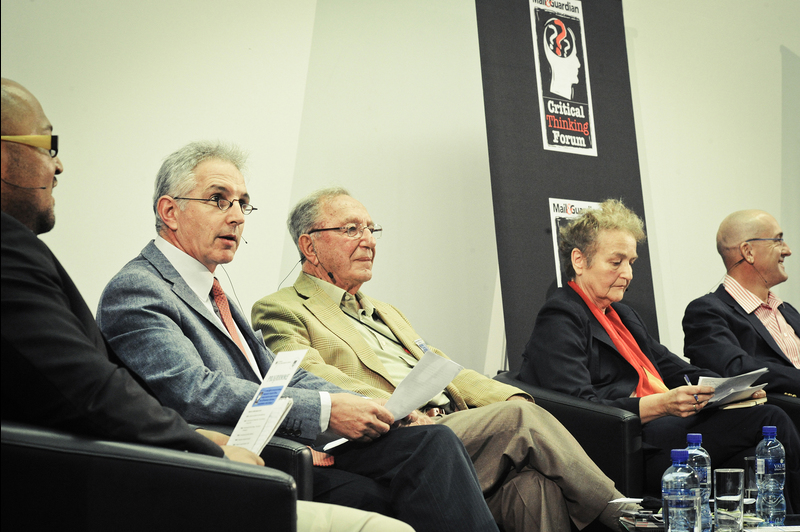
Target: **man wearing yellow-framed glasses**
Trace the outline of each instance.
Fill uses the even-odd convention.
[[[2,172],[0,187],[2,195],[2,211],[14,217],[35,233],[40,234],[50,231],[55,225],[53,188],[57,185],[57,177],[63,170],[63,165],[57,156],[58,140],[52,133],[53,128],[37,99],[23,87],[12,80],[2,79],[1,95],[2,99],[2,135],[0,145]]]

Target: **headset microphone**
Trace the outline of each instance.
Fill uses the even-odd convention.
[[[317,256],[317,259],[319,263],[322,268],[327,274],[331,281],[331,283],[336,284],[336,282],[333,274],[329,271],[324,266],[321,262]]]
[[[249,244],[248,243],[244,238],[245,237],[241,236],[242,242],[243,240],[245,244]]]
[[[319,263],[319,264],[322,268],[327,274],[331,281],[331,283],[336,284],[336,282],[333,274],[325,268],[318,256],[315,248],[312,243],[312,249]]]
[[[0,180],[9,185],[17,188],[31,190],[46,190],[47,187],[30,187],[18,185],[10,182],[4,179],[0,178]]]

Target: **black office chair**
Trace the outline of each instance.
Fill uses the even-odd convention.
[[[789,394],[767,393],[767,403],[778,406],[786,412],[792,420],[798,430],[800,430],[800,398]]]
[[[306,445],[278,436],[273,437],[260,455],[264,460],[266,466],[286,473],[294,477],[297,487],[297,500],[313,501],[313,458],[310,450]],[[202,428],[219,432],[230,436],[233,431],[233,427],[221,425],[203,424]]]
[[[196,527],[201,530],[236,528],[251,530],[264,529],[296,531],[296,488],[294,479],[287,474],[273,469],[202,455],[143,445],[106,441],[72,435],[65,432],[2,420],[2,525],[5,529],[106,531],[111,530],[186,530]]]
[[[494,379],[526,391],[533,397],[536,403],[551,413],[569,430],[591,458],[606,475],[614,481],[618,490],[629,497],[639,497],[644,495],[644,460],[642,446],[642,429],[640,417],[626,410],[596,403],[529,384],[517,379],[518,372],[500,372]]]

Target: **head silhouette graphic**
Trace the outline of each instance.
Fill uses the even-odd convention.
[[[573,95],[573,85],[578,83],[578,73],[581,65],[577,55],[576,39],[573,31],[569,28],[558,18],[552,18],[544,24],[543,39],[543,45],[546,57],[551,69],[551,75],[550,92],[565,98],[571,99]]]

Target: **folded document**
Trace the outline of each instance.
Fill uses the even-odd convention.
[[[245,448],[257,454],[261,452],[273,436],[288,413],[292,406],[292,399],[281,397],[304,357],[307,350],[284,352],[277,354],[259,388],[241,416],[227,444]]]

